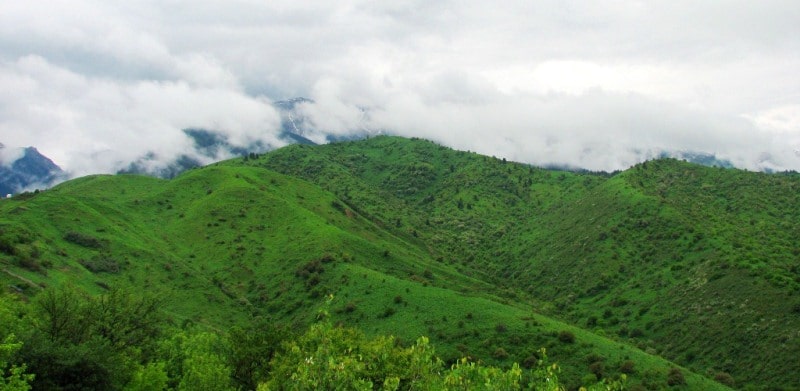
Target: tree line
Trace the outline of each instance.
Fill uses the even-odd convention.
[[[224,331],[188,322],[178,326],[160,310],[163,300],[155,295],[139,295],[117,289],[95,297],[68,285],[67,287],[45,289],[28,302],[11,295],[0,296],[0,388],[10,390],[71,390],[94,389],[120,390],[255,390],[353,389],[357,390],[464,389],[511,390],[517,389],[560,390],[558,366],[547,362],[545,351],[541,350],[539,363],[532,370],[523,370],[516,364],[506,370],[463,359],[446,366],[436,355],[427,338],[422,337],[407,347],[391,336],[368,337],[357,329],[333,325],[322,309],[316,323],[299,333],[267,319],[255,318]],[[597,384],[598,389],[621,389],[623,384],[618,381],[612,384]]]

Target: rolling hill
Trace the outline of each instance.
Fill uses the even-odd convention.
[[[312,322],[325,296],[333,293],[332,318],[372,335],[390,334],[407,343],[425,334],[448,363],[466,355],[493,365],[532,362],[541,346],[562,368],[562,378],[571,389],[599,377],[614,378],[626,371],[630,387],[664,388],[670,368],[683,367],[689,389],[725,389],[716,379],[737,387],[798,388],[800,348],[800,246],[797,241],[800,207],[800,177],[704,167],[671,159],[650,161],[614,175],[546,170],[467,152],[455,151],[424,140],[384,137],[318,146],[296,145],[190,170],[170,180],[134,175],[92,176],[71,180],[44,192],[23,194],[0,202],[0,279],[15,292],[33,296],[43,287],[72,284],[94,293],[121,288],[157,293],[168,298],[164,310],[178,323],[191,323],[221,330],[258,315],[304,328]],[[622,368],[630,360],[636,370]]]

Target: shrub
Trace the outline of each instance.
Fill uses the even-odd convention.
[[[41,263],[37,260],[27,256],[17,258],[15,263],[20,267],[33,272],[43,272],[46,276],[46,272]]]
[[[604,361],[605,359],[604,357],[596,353],[593,352],[587,355],[586,354],[585,361],[588,365],[589,364],[599,361]]]
[[[564,343],[574,343],[575,341],[575,335],[571,331],[563,330],[559,332],[558,337],[559,341],[560,341]]]
[[[685,385],[686,381],[684,376],[682,372],[679,368],[671,368],[667,375],[667,385],[672,386]]]
[[[320,275],[315,273],[311,275],[310,275],[306,282],[307,287],[313,287],[319,284],[321,281]]]
[[[99,273],[103,272],[108,273],[118,273],[121,269],[119,264],[116,260],[105,254],[101,255],[98,255],[88,260],[84,259],[80,259],[78,262],[84,267],[88,270],[93,273]]]
[[[635,364],[634,362],[630,360],[625,360],[627,361],[622,362],[619,368],[619,372],[626,374],[631,374],[635,372]]]
[[[499,347],[493,352],[492,356],[496,359],[501,360],[508,358],[509,355],[505,349],[501,347]]]
[[[642,330],[637,328],[632,328],[634,329],[631,329],[628,335],[629,337],[634,338],[639,338],[644,336],[644,334]]]
[[[589,371],[595,375],[597,379],[602,379],[605,368],[603,362],[601,361],[597,361],[592,363],[589,365]]]
[[[100,249],[104,247],[104,242],[92,236],[73,231],[71,231],[65,235],[64,240],[83,247],[96,249]]]
[[[320,260],[312,260],[303,265],[296,270],[295,275],[300,278],[307,279],[313,274],[320,274],[324,272],[324,268]]]
[[[734,387],[735,383],[733,378],[729,373],[725,372],[719,372],[714,375],[714,380],[720,383],[730,387]]]
[[[531,354],[533,355],[529,355],[522,363],[522,366],[527,369],[529,369],[533,368],[537,365],[539,361],[539,357],[535,354]]]
[[[0,252],[9,255],[14,255],[15,253],[15,249],[14,245],[15,243],[9,238],[2,236],[0,236]],[[0,231],[0,235],[2,235],[2,231]]]

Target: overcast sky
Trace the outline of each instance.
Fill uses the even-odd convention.
[[[164,161],[191,147],[181,128],[206,128],[226,133],[238,145],[261,139],[274,143],[280,118],[269,102],[302,95],[316,102],[300,107],[316,129],[339,133],[365,128],[431,139],[456,148],[537,164],[564,164],[598,170],[622,169],[665,150],[714,153],[747,169],[800,169],[800,1],[783,1],[563,1],[283,1],[239,0],[47,1],[0,1],[0,141],[8,147],[34,146],[73,174],[112,172],[150,151]]]

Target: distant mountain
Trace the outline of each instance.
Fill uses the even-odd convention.
[[[314,101],[307,98],[299,97],[282,101],[277,101],[273,103],[274,107],[278,109],[281,115],[282,121],[282,129],[281,138],[292,143],[311,145],[318,144],[309,138],[321,139],[325,142],[353,141],[362,139],[369,135],[376,133],[373,129],[367,129],[362,123],[349,130],[346,135],[336,134],[325,129],[318,129],[303,112],[299,110],[298,105],[305,104],[313,104]],[[369,114],[369,110],[366,108],[360,108],[365,119]]]
[[[48,187],[57,181],[65,179],[65,172],[51,160],[42,154],[34,147],[27,147],[22,150],[21,156],[10,162],[0,161],[0,195],[13,194],[30,189],[37,188],[44,188]],[[0,144],[0,151],[9,152],[3,144]]]
[[[202,166],[211,162],[239,156],[245,156],[249,154],[259,154],[273,150],[278,146],[262,140],[258,140],[245,146],[235,145],[231,143],[223,132],[208,129],[196,128],[189,128],[182,131],[193,141],[193,149],[174,158],[166,164],[160,162],[161,157],[152,152],[147,153],[131,163],[125,168],[117,172],[127,174],[131,173],[152,175],[163,178],[172,178],[189,169]],[[279,112],[281,116],[281,130],[278,138],[287,144],[317,145],[312,141],[305,137],[303,129],[306,128],[306,119],[296,111],[296,104],[314,101],[301,97],[283,101],[274,102],[274,106]]]
[[[704,166],[713,167],[734,168],[733,163],[726,159],[720,159],[715,154],[707,153],[686,151],[668,152],[665,151],[660,154],[659,158],[673,158],[691,163],[699,164]]]
[[[167,164],[159,163],[160,157],[151,152],[130,163],[126,168],[122,169],[118,173],[128,174],[132,173],[152,175],[163,178],[172,178],[185,171],[211,162],[233,157],[246,155],[250,153],[262,153],[274,149],[273,145],[259,140],[245,147],[234,145],[230,143],[226,135],[219,132],[203,129],[183,129],[184,134],[193,141],[193,150],[176,157]]]

